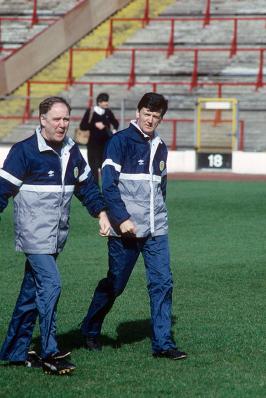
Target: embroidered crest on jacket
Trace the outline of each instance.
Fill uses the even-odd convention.
[[[77,178],[79,173],[79,171],[78,167],[75,167],[74,170],[74,177]]]

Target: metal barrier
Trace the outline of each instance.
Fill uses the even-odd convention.
[[[191,73],[190,89],[192,90],[195,88],[208,84],[208,83],[198,81],[198,71],[199,57],[201,53],[215,53],[227,52],[231,54],[230,48],[190,48],[175,48],[172,53],[177,52],[191,52],[193,55],[193,67]],[[231,86],[235,85],[242,86],[253,86],[257,89],[264,86],[263,76],[264,58],[264,53],[266,48],[242,48],[237,50],[240,52],[251,52],[257,54],[259,61],[259,66],[256,81],[252,82],[221,82],[209,83],[216,86],[221,90],[221,87],[227,85]],[[137,53],[158,52],[168,54],[168,50],[159,48],[149,48],[133,48],[129,49],[125,48],[113,48],[112,53],[117,52],[126,52],[131,54],[131,63],[127,86],[130,88],[136,85],[136,75],[135,71],[136,67],[136,57]],[[67,75],[68,79],[67,85],[71,85],[75,82],[73,66],[74,64],[74,52],[91,52],[98,51],[108,53],[108,48],[95,48],[91,47],[89,48],[71,48],[69,51],[69,62]],[[165,83],[158,82],[157,85]],[[166,84],[171,84],[170,82]]]
[[[170,132],[169,149],[173,150],[182,149],[184,146],[180,141],[179,133],[181,124],[190,124],[193,132],[195,120],[192,118],[163,118],[162,125],[166,124],[170,125]],[[36,121],[37,124],[40,118],[36,115],[28,115],[27,120],[25,118],[25,113],[20,115],[0,115],[0,122],[3,121],[15,120],[22,124],[26,122]],[[237,149],[240,151],[244,151],[245,127],[245,121],[241,119],[239,121],[237,143]],[[121,113],[120,120],[121,128],[124,128],[124,122],[128,122],[131,120],[124,118],[124,109]],[[76,116],[71,116],[71,121],[76,124],[80,122],[82,116],[78,116],[74,115]],[[195,143],[189,146],[186,145],[186,148],[195,149],[197,144]],[[203,122],[210,122],[210,120],[206,120]]]

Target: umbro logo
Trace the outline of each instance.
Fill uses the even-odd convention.
[[[49,177],[53,177],[54,176],[54,172],[55,171],[52,170],[48,171],[48,173]]]
[[[140,159],[139,161],[138,159],[138,164],[141,165],[145,164],[144,163],[144,160]]]

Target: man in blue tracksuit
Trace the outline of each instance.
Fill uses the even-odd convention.
[[[5,340],[0,351],[0,359],[29,367],[42,367],[45,372],[51,374],[64,374],[70,372],[76,368],[67,358],[69,353],[60,352],[57,342],[56,333],[56,308],[61,289],[60,276],[56,261],[58,254],[62,251],[68,235],[70,205],[73,194],[80,200],[92,216],[99,217],[100,232],[103,236],[109,233],[110,225],[105,210],[105,204],[88,166],[74,141],[66,136],[70,119],[70,106],[62,97],[49,97],[39,104],[40,126],[36,130],[34,135],[23,141],[16,143],[11,149],[0,172],[0,212],[4,211],[10,197],[14,197],[14,214],[16,250],[24,252],[26,257],[25,272],[21,288]],[[34,352],[28,352],[37,315],[39,319],[41,340],[41,358]]]
[[[152,330],[152,351],[154,357],[163,357],[171,359],[181,359],[186,357],[186,353],[178,350],[171,336],[172,278],[168,242],[168,231],[167,212],[165,204],[166,190],[166,176],[167,147],[155,131],[167,110],[168,104],[162,95],[155,93],[146,93],[139,102],[136,115],[136,120],[131,122],[128,128],[114,135],[107,145],[105,159],[102,168],[102,189],[108,208],[108,214],[111,224],[111,235],[108,240],[109,256],[109,269],[106,278],[100,281],[96,289],[87,314],[82,323],[81,331],[86,338],[86,345],[89,350],[101,350],[101,344],[99,338],[103,321],[106,315],[110,310],[116,298],[123,292],[140,253],[143,255],[146,271],[147,283],[150,299]]]

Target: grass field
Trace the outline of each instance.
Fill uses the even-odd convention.
[[[189,356],[187,360],[177,362],[163,359],[153,359],[150,350],[149,306],[142,260],[138,263],[124,293],[116,302],[104,325],[104,345],[102,353],[88,353],[83,347],[78,325],[85,313],[97,281],[105,274],[107,261],[106,240],[97,236],[97,221],[91,219],[77,201],[73,202],[71,222],[72,228],[66,248],[59,260],[63,283],[63,290],[58,309],[58,334],[61,347],[72,349],[72,358],[78,368],[71,377],[56,377],[44,375],[40,370],[8,367],[3,362],[0,367],[0,397],[39,397],[65,398],[76,397],[111,397],[219,397],[266,397],[266,328],[265,313],[266,291],[266,186],[264,182],[169,181],[168,198],[172,268],[175,282],[173,311],[174,319],[173,332],[181,349],[187,351]],[[0,228],[0,275],[1,281],[0,338],[2,342],[14,306],[23,272],[24,255],[14,253],[11,205],[2,216]],[[38,327],[32,345],[38,345]]]

